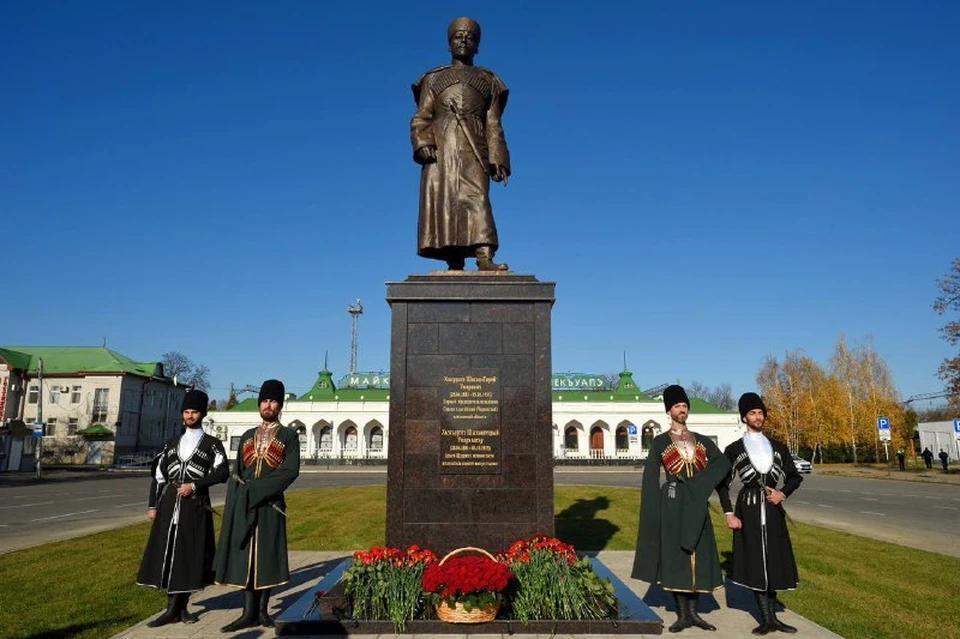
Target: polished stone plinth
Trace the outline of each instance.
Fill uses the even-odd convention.
[[[520,634],[550,635],[554,634],[597,635],[660,635],[663,627],[661,619],[600,560],[591,557],[592,569],[601,577],[611,580],[619,605],[617,618],[606,620],[568,620],[519,622],[514,620],[501,619],[479,624],[451,624],[437,620],[418,620],[407,622],[405,632],[416,635],[425,634],[507,635]],[[342,594],[342,576],[353,560],[345,559],[316,586],[308,591],[276,618],[276,634],[284,636],[297,635],[386,635],[394,631],[393,624],[388,621],[354,621],[342,618],[346,601]]]
[[[539,282],[532,276],[461,272],[454,274],[415,275],[402,282],[388,283],[387,297],[392,313],[391,379],[386,543],[399,548],[414,544],[442,553],[469,545],[496,552],[533,533],[554,534],[551,375],[551,314],[555,284]]]

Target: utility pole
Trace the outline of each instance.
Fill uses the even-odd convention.
[[[43,359],[38,357],[38,397],[37,420],[35,427],[39,427],[40,431],[40,435],[39,440],[35,449],[35,467],[36,479],[42,479],[41,463],[43,450],[43,436],[45,433],[45,426],[43,423]],[[30,436],[35,436],[32,432]]]
[[[359,297],[355,305],[348,305],[348,312],[351,316],[352,326],[351,336],[352,335],[351,343],[350,362],[349,373],[352,374],[356,372],[358,361],[358,342],[359,316],[363,314],[362,302]]]

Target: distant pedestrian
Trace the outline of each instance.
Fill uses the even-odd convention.
[[[896,455],[898,462],[900,471],[905,471],[905,453],[902,448],[896,451]]]
[[[932,461],[934,456],[932,452],[929,447],[925,447],[925,448],[921,455],[925,463],[926,469],[932,469]]]
[[[949,456],[942,448],[938,455],[938,456],[942,464],[943,470],[944,472],[948,472],[948,464]]]

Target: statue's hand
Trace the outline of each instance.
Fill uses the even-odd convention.
[[[504,166],[497,164],[490,164],[489,171],[491,179],[496,182],[503,182],[507,179],[508,175],[506,168]]]
[[[414,161],[419,164],[423,165],[437,162],[436,151],[436,147],[428,145],[418,148],[414,153]]]

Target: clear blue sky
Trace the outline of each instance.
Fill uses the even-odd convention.
[[[957,210],[960,206],[960,5],[956,2],[602,2],[598,3],[436,2],[7,2],[0,5],[0,203],[5,280],[0,301],[0,345],[100,345],[146,361],[175,349],[212,368],[213,396],[225,396],[229,382],[255,385],[274,375],[301,393],[312,384],[327,352],[337,379],[349,367],[350,323],[346,305],[361,297],[360,369],[389,369],[389,315],[384,285],[442,265],[415,256],[418,167],[411,160],[408,123],[414,107],[409,85],[424,71],[449,60],[444,34],[449,20],[462,13],[479,19],[484,33],[477,63],[496,70],[512,90],[504,124],[515,171],[508,188],[492,188],[503,258],[515,271],[558,283],[553,319],[554,371],[616,372],[626,358],[641,388],[672,381],[730,382],[736,394],[751,389],[764,356],[801,348],[824,364],[839,334],[855,342],[871,335],[904,396],[941,389],[935,368],[951,352],[936,330],[944,320],[931,311],[936,282],[960,251]]]

